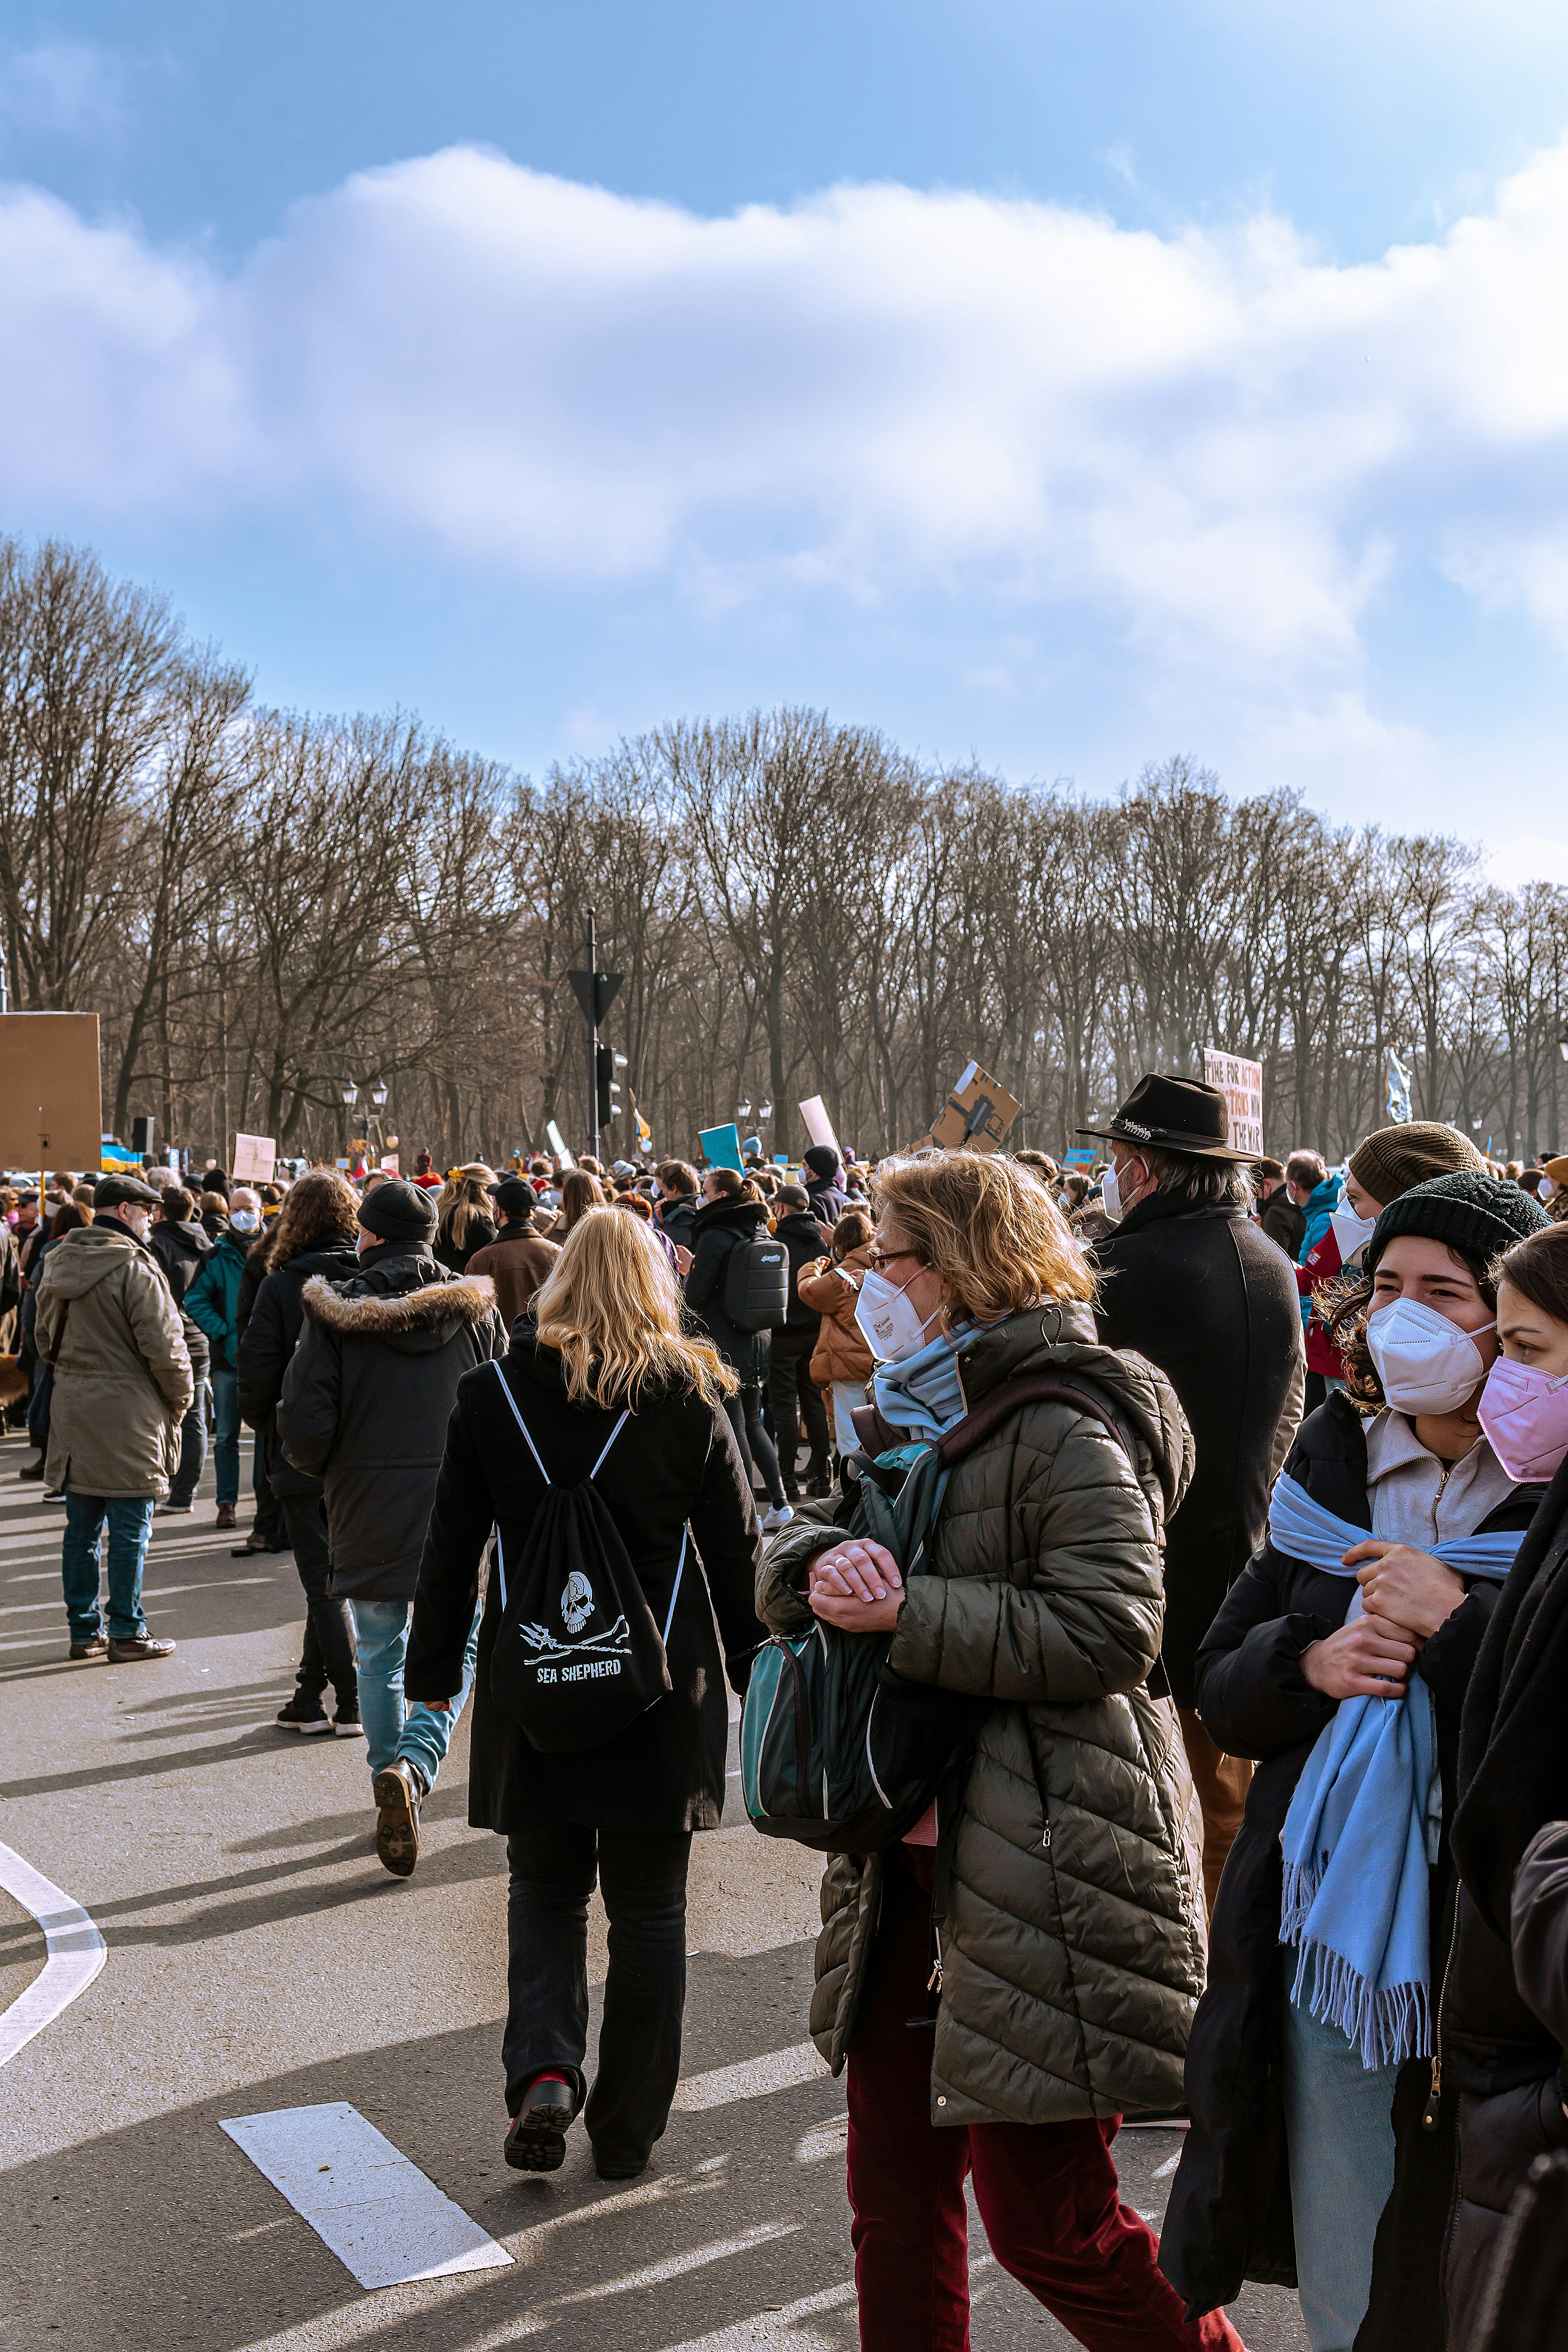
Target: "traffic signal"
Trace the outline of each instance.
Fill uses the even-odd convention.
[[[626,1067],[626,1058],[614,1053],[608,1045],[600,1043],[596,1050],[596,1078],[598,1122],[602,1127],[621,1114],[620,1082],[615,1076],[616,1066]]]

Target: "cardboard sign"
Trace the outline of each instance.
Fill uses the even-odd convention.
[[[236,1183],[258,1184],[272,1181],[276,1168],[277,1146],[275,1139],[237,1132],[231,1173]]]
[[[567,1169],[574,1169],[576,1165],[575,1159],[564,1143],[558,1126],[553,1118],[547,1122],[546,1130],[554,1156],[562,1161]]]
[[[400,1165],[399,1157],[396,1151],[384,1154],[380,1164],[384,1172],[394,1177],[400,1176]]]
[[[19,1170],[98,1167],[102,1148],[99,1016],[92,1013],[41,1012],[0,1013],[0,1166]]]
[[[1260,1063],[1206,1047],[1205,1051],[1205,1082],[1224,1093],[1227,1101],[1230,1149],[1237,1152],[1262,1156],[1262,1066]]]
[[[699,1142],[701,1152],[710,1166],[730,1168],[741,1173],[744,1172],[738,1127],[733,1121],[727,1125],[699,1132]]]
[[[823,1098],[817,1096],[797,1104],[813,1144],[831,1148],[836,1151],[839,1151],[839,1145]]]
[[[973,1061],[967,1065],[927,1135],[910,1148],[913,1151],[932,1148],[951,1150],[965,1149],[985,1152],[999,1150],[1022,1105]]]

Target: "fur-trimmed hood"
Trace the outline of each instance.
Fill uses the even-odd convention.
[[[431,1265],[430,1278],[395,1290],[368,1286],[358,1276],[336,1284],[316,1275],[305,1286],[300,1298],[305,1316],[338,1339],[372,1339],[412,1353],[446,1346],[460,1325],[482,1325],[495,1311],[495,1287],[489,1276],[448,1276]]]

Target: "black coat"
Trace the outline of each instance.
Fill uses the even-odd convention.
[[[498,1230],[494,1222],[479,1213],[471,1213],[466,1229],[464,1241],[459,1244],[453,1236],[449,1213],[439,1228],[434,1245],[434,1255],[438,1262],[451,1271],[460,1275],[466,1273],[469,1260],[480,1250],[495,1241]]]
[[[344,1232],[322,1237],[278,1269],[263,1273],[258,1254],[248,1258],[240,1287],[237,1397],[241,1415],[265,1445],[268,1474],[277,1494],[321,1493],[321,1481],[291,1466],[284,1458],[276,1435],[275,1415],[286,1376],[304,1324],[302,1296],[306,1283],[318,1276],[329,1281],[348,1281],[359,1270],[353,1235]],[[246,1286],[255,1271],[257,1277],[248,1316],[244,1313]]]
[[[820,1227],[813,1216],[798,1211],[781,1217],[774,1229],[775,1238],[785,1245],[789,1263],[788,1307],[784,1328],[790,1331],[810,1336],[814,1344],[821,1325],[821,1313],[804,1305],[799,1298],[797,1286],[801,1267],[823,1258],[826,1248]]]
[[[1357,1588],[1353,1576],[1321,1570],[1279,1552],[1266,1536],[1254,1560],[1228,1594],[1196,1657],[1198,1710],[1206,1732],[1226,1754],[1256,1759],[1242,1824],[1225,1868],[1211,1924],[1209,1973],[1189,2040],[1185,2080],[1192,2119],[1162,2230],[1160,2264],[1194,2310],[1205,2311],[1234,2300],[1244,2280],[1296,2285],[1282,2090],[1282,2029],[1288,1956],[1279,1942],[1282,1888],[1281,1832],[1300,1774],[1337,1704],[1308,1684],[1300,1667],[1302,1649],[1339,1629]],[[1371,1528],[1364,1423],[1338,1392],[1303,1423],[1284,1468],[1317,1502],[1351,1523]],[[1460,1710],[1478,1650],[1499,1593],[1495,1582],[1475,1579],[1465,1600],[1422,1650],[1422,1675],[1434,1696],[1446,1821],[1452,1818]],[[1416,2059],[1402,2071],[1394,2106],[1396,2138],[1418,2137],[1429,2063]],[[1526,1527],[1542,1491],[1523,1486],[1480,1523],[1485,1531]],[[1440,1863],[1433,1891],[1434,1987],[1440,1981],[1447,1945],[1441,1924],[1448,1869]],[[1412,2323],[1408,2352],[1426,2340]],[[1436,2285],[1435,2248],[1426,2272]]]
[[[215,1246],[199,1223],[189,1221],[176,1223],[160,1222],[151,1224],[146,1242],[163,1271],[177,1307],[181,1309],[182,1327],[194,1372],[198,1381],[206,1374],[210,1360],[209,1335],[183,1309],[186,1291]]]
[[[664,1198],[656,1207],[656,1217],[659,1227],[677,1246],[693,1250],[695,1245],[692,1231],[693,1223],[701,1203],[696,1194]]]
[[[504,1347],[489,1281],[451,1276],[422,1246],[390,1242],[367,1252],[353,1277],[331,1284],[317,1276],[304,1286],[302,1335],[286,1372],[276,1416],[284,1459],[296,1469],[323,1482],[333,1594],[367,1601],[406,1601],[413,1597],[449,1416],[460,1378]]]
[[[731,1195],[703,1205],[693,1221],[693,1262],[685,1282],[685,1302],[689,1318],[712,1342],[747,1386],[765,1382],[770,1357],[770,1332],[742,1332],[728,1320],[723,1306],[727,1261],[737,1241],[754,1237],[766,1224],[766,1212],[763,1204]]]
[[[1163,1668],[1165,1683],[1179,1706],[1194,1705],[1196,1652],[1228,1590],[1262,1540],[1272,1479],[1273,1447],[1302,1350],[1300,1301],[1291,1267],[1239,1209],[1183,1212],[1179,1200],[1158,1194],[1136,1205],[1094,1252],[1105,1277],[1095,1313],[1103,1343],[1137,1351],[1167,1372],[1193,1430],[1197,1462],[1193,1481],[1167,1528]]]
[[[673,1689],[607,1744],[569,1755],[542,1755],[490,1698],[489,1666],[500,1611],[499,1579],[490,1577],[479,1641],[470,1753],[469,1823],[505,1834],[556,1816],[604,1828],[665,1832],[718,1828],[724,1792],[727,1719],[719,1647],[732,1686],[743,1693],[754,1647],[767,1637],[752,1602],[762,1544],[749,1484],[725,1412],[689,1391],[647,1396],[622,1429],[595,1478],[661,1628],[668,1612],[684,1525],[692,1530],[667,1647]],[[491,1368],[468,1374],[458,1388],[419,1576],[405,1679],[409,1699],[451,1697],[458,1688],[483,1553],[498,1522],[506,1557],[520,1557],[543,1483]],[[558,1351],[542,1345],[526,1319],[518,1325],[505,1362],[508,1381],[552,1482],[570,1485],[586,1477],[614,1429],[617,1413],[569,1402]]]
[[[810,1213],[830,1230],[853,1204],[847,1194],[837,1182],[812,1177],[808,1174],[805,1184],[810,1204]]]
[[[1441,2022],[1444,2095],[1458,2095],[1458,2193],[1447,2263],[1450,2347],[1464,2352],[1478,2342],[1479,2300],[1496,2253],[1509,2205],[1536,2156],[1568,2145],[1559,2080],[1568,1977],[1540,1988],[1517,1976],[1510,1926],[1524,1851],[1547,1824],[1568,1816],[1568,1466],[1565,1462],[1548,1490],[1491,1616],[1464,1707],[1459,1750],[1459,1800],[1450,1838],[1460,1882],[1457,1931]],[[1548,1937],[1544,1914],[1531,1930],[1531,1947],[1544,1948]]]
[[[1298,1261],[1306,1232],[1306,1213],[1291,1200],[1286,1187],[1282,1185],[1258,1208],[1258,1225],[1294,1263]]]

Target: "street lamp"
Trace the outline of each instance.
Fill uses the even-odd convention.
[[[342,1134],[342,1149],[346,1155],[348,1149],[349,1114],[357,1104],[359,1090],[356,1082],[350,1079],[343,1081],[340,1088],[343,1108]]]
[[[738,1120],[744,1120],[750,1118],[752,1111],[752,1106],[749,1097],[741,1102],[737,1107],[736,1116]]]
[[[378,1113],[383,1110],[388,1098],[388,1089],[384,1082],[377,1081],[371,1090],[371,1100]]]
[[[773,1105],[771,1100],[764,1100],[758,1105],[757,1115],[760,1123],[765,1123],[771,1120],[773,1116]]]

